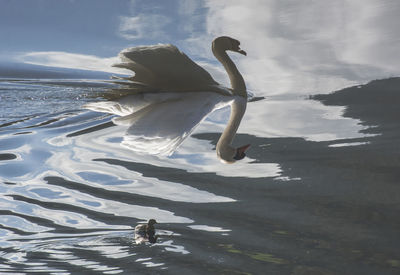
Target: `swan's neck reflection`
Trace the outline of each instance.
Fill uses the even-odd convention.
[[[246,109],[247,100],[243,97],[238,96],[232,101],[231,106],[231,112],[229,120],[227,125],[218,141],[216,148],[217,154],[221,160],[223,160],[226,162],[232,162],[232,161],[237,153],[237,149],[232,147],[231,145],[238,129],[241,121]]]

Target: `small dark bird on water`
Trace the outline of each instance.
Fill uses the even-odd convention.
[[[157,224],[156,220],[152,219],[150,219],[147,224],[140,224],[135,227],[135,240],[137,244],[141,243],[145,243],[147,241],[151,243],[155,243],[158,237],[159,236],[155,235],[155,231],[154,224]]]

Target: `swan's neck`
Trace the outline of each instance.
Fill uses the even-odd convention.
[[[234,94],[237,95],[247,98],[246,86],[243,78],[233,61],[231,59],[226,52],[226,51],[213,48],[213,52],[215,56],[224,67],[230,79],[232,89]]]
[[[246,109],[247,102],[246,98],[241,97],[237,97],[231,104],[231,112],[230,117],[228,123],[219,140],[216,147],[217,152],[220,157],[224,159],[228,158],[233,157],[235,153],[235,149],[231,145],[239,126]]]

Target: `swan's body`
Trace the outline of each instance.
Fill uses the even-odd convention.
[[[212,44],[212,50],[215,56],[223,65],[229,76],[232,88],[223,87],[214,80],[209,73],[195,63],[173,45],[163,45],[129,48],[120,53],[121,63],[114,66],[135,71],[134,77],[125,78],[129,80],[135,94],[110,102],[102,102],[85,105],[89,109],[116,114],[122,116],[113,120],[117,124],[130,126],[122,144],[136,151],[170,155],[204,118],[212,111],[231,104],[231,115],[228,123],[217,144],[216,151],[220,159],[226,162],[233,162],[244,157],[244,152],[248,147],[248,145],[236,149],[231,146],[232,142],[246,109],[247,99],[246,87],[243,78],[225,51],[230,50],[246,55],[239,47],[240,42],[228,37],[217,37]]]

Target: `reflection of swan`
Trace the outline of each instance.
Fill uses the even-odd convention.
[[[211,77],[209,73],[195,63],[173,45],[162,45],[138,47],[126,49],[120,53],[121,63],[113,66],[132,70],[136,74],[132,77],[126,78],[129,82],[131,95],[112,101],[87,104],[86,108],[98,111],[113,113],[122,116],[113,120],[115,124],[130,126],[122,144],[136,151],[157,154],[171,154],[204,118],[212,111],[230,104],[232,109],[229,121],[218,142],[216,148],[217,154],[222,161],[231,162],[244,158],[245,152],[249,145],[243,146],[235,149],[231,146],[232,142],[246,109],[247,99],[246,87],[243,78],[226,52],[228,50],[247,55],[239,46],[240,42],[228,37],[217,37],[212,44],[212,50],[215,56],[223,65],[229,76],[232,88],[228,89],[220,85]]]

